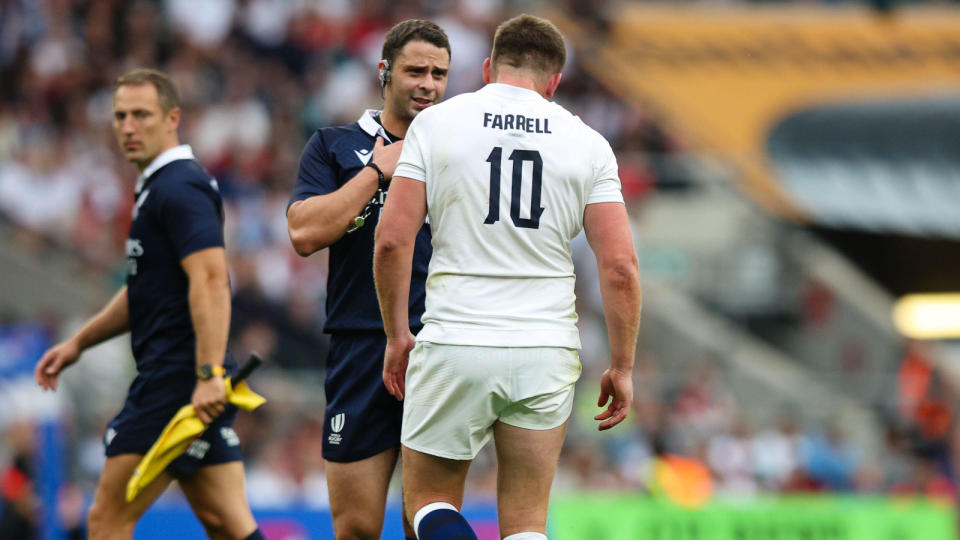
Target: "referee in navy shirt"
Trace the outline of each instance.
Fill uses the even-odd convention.
[[[109,424],[105,436],[106,460],[87,521],[90,539],[131,538],[137,520],[175,478],[210,538],[263,539],[245,498],[243,467],[238,438],[231,427],[237,408],[227,403],[224,376],[237,366],[226,349],[231,306],[223,233],[223,206],[216,182],[194,157],[191,148],[178,142],[177,130],[181,115],[177,90],[165,73],[147,69],[136,69],[120,77],[115,84],[113,127],[123,154],[139,169],[130,234],[126,242],[127,268],[125,286],[73,336],[46,351],[34,369],[38,385],[55,391],[59,374],[76,361],[85,349],[129,331],[138,373],[119,414]],[[135,467],[179,408],[191,403],[208,429],[130,504],[125,501],[125,487]]]
[[[287,212],[288,230],[294,248],[302,257],[330,247],[325,332],[331,334],[331,347],[326,361],[324,437],[323,448],[334,529],[336,539],[380,539],[388,485],[399,456],[402,404],[387,393],[381,378],[386,341],[373,281],[374,231],[408,126],[416,114],[443,99],[450,59],[450,44],[444,31],[430,20],[406,20],[394,26],[386,35],[378,70],[385,101],[382,111],[367,111],[353,124],[316,130],[303,150],[298,176]],[[419,330],[424,309],[424,283],[431,251],[429,227],[423,226],[416,240],[408,320],[412,332]],[[414,538],[412,528],[404,521],[405,536]]]

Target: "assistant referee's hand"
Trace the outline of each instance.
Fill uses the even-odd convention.
[[[195,388],[191,400],[198,417],[205,425],[209,424],[225,410],[227,402],[227,398],[226,389],[223,377],[220,374],[207,380],[197,380]]]
[[[82,352],[75,340],[69,339],[52,347],[45,352],[35,367],[35,380],[38,385],[46,390],[56,391],[58,377],[62,370],[76,362]]]
[[[399,338],[388,338],[384,358],[383,381],[389,393],[399,400],[403,400],[405,393],[405,376],[409,359],[409,354],[415,345],[415,336],[407,330],[407,334]]]
[[[612,428],[626,418],[630,409],[633,398],[633,384],[631,372],[612,368],[608,368],[601,377],[601,390],[597,405],[602,407],[610,401],[609,405],[606,410],[595,416],[595,420],[602,421],[598,428],[601,431]]]

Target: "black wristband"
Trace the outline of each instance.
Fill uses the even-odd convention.
[[[364,165],[364,168],[369,167],[375,170],[377,174],[378,178],[378,185],[379,189],[386,189],[386,181],[385,176],[381,169],[371,160]]]

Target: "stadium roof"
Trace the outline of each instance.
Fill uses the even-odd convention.
[[[656,107],[690,144],[690,150],[723,156],[741,172],[735,185],[769,212],[809,225],[846,253],[891,292],[960,290],[960,272],[944,270],[944,262],[957,269],[960,257],[960,213],[951,206],[960,199],[960,84],[956,63],[960,55],[960,9],[909,7],[884,17],[858,6],[794,6],[742,7],[631,5],[620,8],[607,35],[599,36],[569,20],[559,20],[562,29],[578,46],[582,63],[597,79],[637,107]]]

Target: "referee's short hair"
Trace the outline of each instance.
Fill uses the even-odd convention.
[[[123,86],[138,86],[147,84],[151,84],[156,88],[158,96],[158,103],[163,113],[167,112],[174,108],[180,107],[180,100],[178,91],[168,75],[160,71],[147,68],[136,68],[118,77],[114,85],[114,91]]]
[[[388,69],[391,69],[401,49],[410,41],[422,41],[447,50],[448,56],[452,56],[450,44],[447,35],[444,30],[432,21],[420,19],[409,19],[396,24],[388,31],[383,45],[381,58],[388,62]]]
[[[508,20],[499,25],[496,31],[491,56],[491,62],[494,66],[505,65],[520,69],[534,70],[550,75],[561,72],[566,60],[566,51],[562,35],[555,25],[546,19],[527,14],[522,14]]]

